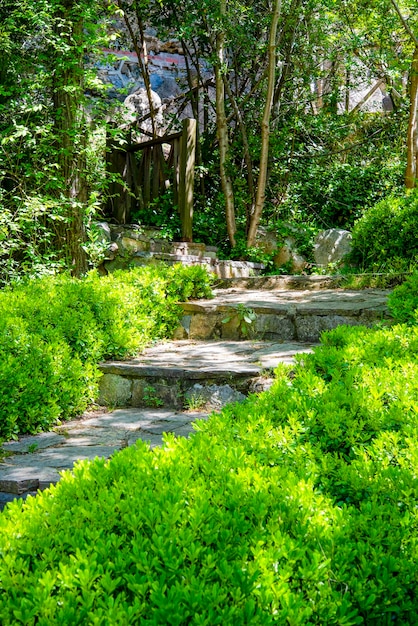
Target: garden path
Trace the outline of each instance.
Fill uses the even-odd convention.
[[[318,280],[304,281],[303,289],[290,290],[288,284],[275,289],[274,281],[260,279],[256,287],[252,278],[245,285],[240,278],[238,283],[230,282],[216,290],[214,300],[190,302],[183,305],[184,313],[181,325],[176,332],[177,341],[157,344],[136,359],[102,364],[103,381],[111,384],[107,389],[123,390],[123,397],[106,398],[106,387],[102,387],[101,396],[111,406],[121,406],[113,410],[102,406],[49,432],[23,437],[18,441],[3,444],[4,459],[0,466],[0,509],[9,501],[17,497],[24,497],[59,481],[61,471],[72,468],[77,460],[109,457],[120,449],[135,444],[139,439],[149,442],[151,448],[161,444],[164,431],[180,436],[189,436],[196,420],[207,418],[211,411],[219,409],[226,401],[239,399],[244,394],[268,388],[274,368],[280,363],[293,363],[296,354],[310,351],[322,331],[343,324],[370,324],[388,316],[386,305],[388,292],[381,290],[349,291],[338,289],[325,289]],[[192,401],[196,390],[204,390],[205,384],[212,392],[204,397],[206,404]],[[185,410],[184,404],[200,406],[199,410]]]

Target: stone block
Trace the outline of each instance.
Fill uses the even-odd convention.
[[[227,317],[226,313],[222,314],[214,313],[206,313],[202,314],[196,314],[191,316],[189,336],[190,339],[202,340],[218,338],[221,334],[220,327],[223,318]]]
[[[160,379],[157,381],[152,381],[145,379],[134,379],[132,385],[132,397],[131,404],[135,407],[171,407],[182,408],[183,404],[183,396],[180,384],[169,380]]]
[[[222,339],[236,340],[241,338],[240,324],[240,320],[239,315],[236,311],[225,312],[223,320],[221,320],[221,333]]]
[[[307,315],[305,316],[297,316],[296,321],[296,325],[297,339],[300,341],[315,342],[319,341],[322,332],[333,329],[341,325],[347,325],[351,326],[360,324],[357,318],[351,316],[329,315]]]
[[[241,402],[245,400],[245,395],[230,386],[226,384],[222,385],[207,385],[195,384],[186,392],[185,397],[189,404],[198,408],[203,406],[207,409],[219,410],[227,404],[235,402]]]
[[[99,385],[99,395],[98,402],[100,405],[111,406],[124,406],[130,404],[132,393],[131,386],[131,381],[127,378],[113,374],[104,374],[100,380]]]
[[[294,340],[296,336],[296,332],[293,320],[287,316],[270,314],[257,314],[255,322],[255,335],[262,339],[266,339],[282,341]]]

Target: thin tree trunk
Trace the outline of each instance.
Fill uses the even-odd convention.
[[[242,114],[235,97],[232,92],[228,82],[225,78],[224,83],[227,94],[232,105],[240,128],[243,145],[244,157],[247,169],[247,173],[248,189],[251,202],[250,209],[247,216],[247,220],[249,220],[249,216],[255,199],[253,172],[253,167],[246,127]]]
[[[148,61],[146,45],[144,34],[144,28],[137,4],[135,2],[135,14],[140,32],[141,44],[141,48],[139,45],[134,30],[126,12],[123,13],[124,21],[130,36],[133,47],[138,59],[138,65],[145,87],[149,106],[152,131],[152,137],[157,138],[157,131],[155,119],[156,117],[156,112],[153,104],[151,84],[148,66]],[[120,0],[117,0],[117,6],[122,10]]]
[[[254,246],[257,231],[264,205],[266,189],[269,149],[270,122],[275,84],[276,66],[276,52],[277,46],[276,42],[277,30],[281,7],[281,0],[274,0],[269,37],[268,61],[268,79],[266,99],[263,116],[261,124],[261,150],[259,172],[255,205],[253,215],[251,216],[250,225],[247,238],[247,246],[250,247]]]
[[[396,1],[397,0],[390,0],[405,30],[415,46],[411,67],[410,84],[410,110],[407,134],[407,165],[405,175],[405,184],[406,188],[414,188],[417,186],[418,164],[418,38],[403,15]]]
[[[410,93],[410,109],[407,136],[407,165],[405,175],[405,184],[406,188],[414,188],[417,186],[418,168],[418,47],[416,45],[411,66]]]
[[[219,147],[220,169],[220,173],[222,189],[225,197],[225,207],[227,231],[230,243],[233,248],[236,244],[235,236],[236,232],[235,213],[233,186],[231,178],[228,172],[228,157],[229,145],[228,130],[225,109],[225,89],[223,76],[225,60],[224,56],[225,38],[225,32],[222,25],[216,34],[215,46],[216,56],[215,74],[216,92],[216,102],[217,134]],[[226,12],[226,0],[221,0],[220,4],[221,16],[225,18]]]

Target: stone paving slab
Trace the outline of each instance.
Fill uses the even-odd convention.
[[[301,313],[310,311],[336,314],[340,311],[345,312],[356,312],[367,309],[386,309],[387,297],[391,290],[365,289],[360,291],[339,289],[315,290],[261,290],[239,289],[214,290],[215,298],[208,300],[190,301],[182,304],[184,311],[212,311],[216,309],[222,310],[240,304],[260,311],[271,310],[284,313],[291,311]]]
[[[133,445],[139,440],[147,441],[151,448],[162,444],[162,433],[171,432],[179,436],[187,437],[193,431],[192,422],[198,419],[206,419],[209,415],[204,412],[179,412],[162,409],[130,409],[119,409],[109,412],[104,409],[97,411],[93,415],[88,413],[81,418],[58,426],[54,431],[37,435],[22,437],[19,441],[5,443],[2,447],[6,454],[0,466],[0,510],[15,497],[22,496],[44,489],[58,481],[62,470],[71,469],[77,460],[92,460],[97,457],[108,458],[120,449]]]
[[[271,276],[257,276],[247,277],[227,278],[218,280],[216,284],[217,288],[227,289],[236,288],[240,289],[261,290],[283,290],[288,289],[305,290],[334,289],[343,286],[345,280],[343,276],[311,275],[273,275]]]
[[[151,376],[169,377],[175,372],[179,378],[195,378],[195,374],[200,378],[212,378],[221,377],[231,373],[244,376],[255,376],[260,374],[263,369],[276,367],[281,361],[289,362],[296,354],[310,351],[314,344],[310,342],[289,342],[283,343],[253,340],[241,341],[212,341],[181,340],[161,343],[148,349],[140,357],[126,361],[111,361],[101,364],[100,368],[102,372],[136,377]]]
[[[37,435],[29,436],[24,436],[18,441],[11,441],[7,442],[2,445],[3,450],[9,453],[24,453],[38,451],[65,442],[65,437],[55,432],[45,432]]]
[[[343,324],[352,325],[362,324],[368,326],[383,318],[389,318],[387,300],[390,290],[367,289],[360,291],[339,289],[313,290],[256,290],[231,288],[215,290],[215,298],[208,300],[191,301],[182,303],[183,315],[180,326],[175,330],[174,339],[207,340],[211,339],[238,340],[244,339],[242,322],[245,311],[249,310],[256,315],[249,329],[248,325],[244,328],[255,338],[264,340],[318,342],[323,331],[331,329]]]
[[[171,406],[181,410],[188,402],[190,395],[195,396],[193,388],[199,387],[228,386],[241,396],[252,391],[252,382],[277,367],[279,363],[294,363],[296,354],[310,352],[314,344],[306,342],[290,342],[282,343],[256,340],[252,341],[207,341],[182,340],[171,342],[162,342],[148,349],[138,358],[122,361],[112,361],[100,364],[103,375],[99,382],[101,403],[110,406],[146,406],[151,396],[163,406]],[[212,409],[219,409],[218,402],[212,403],[207,399]],[[229,402],[234,401],[231,396]]]

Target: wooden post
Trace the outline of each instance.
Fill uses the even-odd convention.
[[[109,185],[108,197],[106,209],[106,215],[113,218],[118,224],[124,224],[129,222],[132,205],[132,197],[131,193],[132,181],[130,162],[130,155],[125,151],[120,149],[118,145],[113,143],[112,139],[108,135],[107,140],[107,150],[106,155],[107,167],[107,172],[111,175],[116,175]]]
[[[193,203],[194,179],[195,154],[196,146],[196,134],[197,124],[195,119],[185,119],[183,122],[183,131],[181,139],[179,173],[179,182],[178,197],[182,235],[182,241],[192,242]]]
[[[174,203],[177,208],[179,207],[178,193],[179,189],[179,164],[180,158],[179,160],[180,148],[180,138],[174,139],[172,144],[173,160],[173,170],[174,174],[173,179],[173,199]]]
[[[144,150],[143,165],[144,184],[143,185],[143,195],[144,205],[146,208],[149,206],[151,199],[151,149],[148,145]]]

